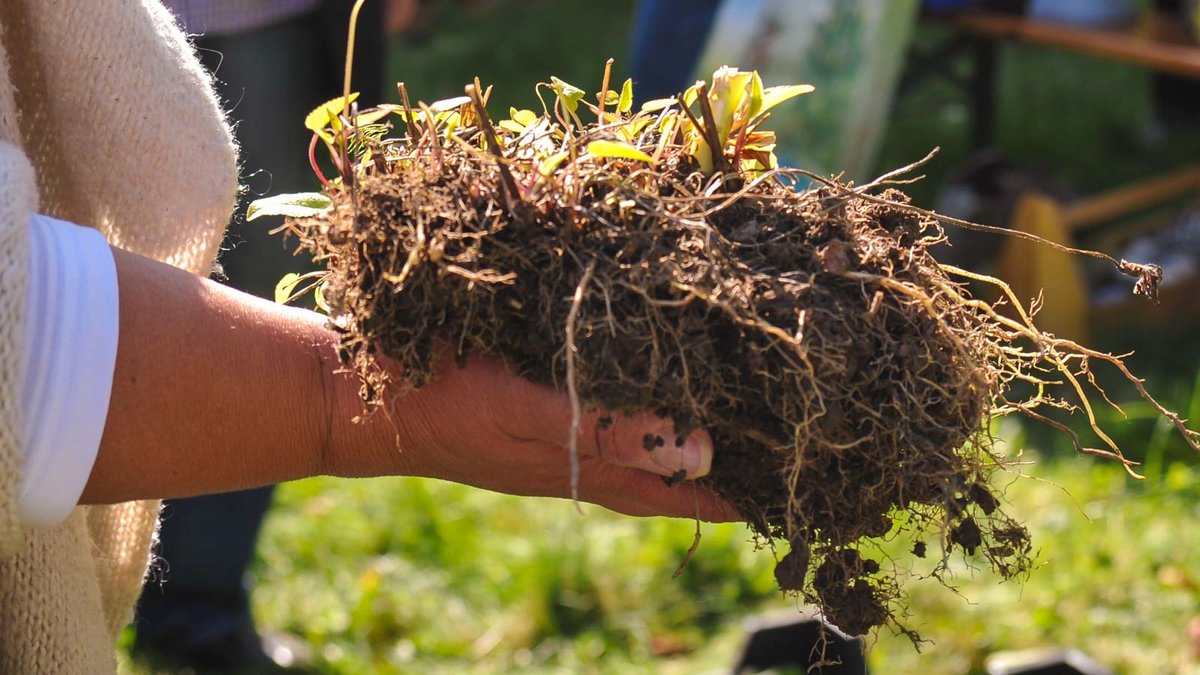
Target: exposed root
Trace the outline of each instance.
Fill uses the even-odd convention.
[[[572,497],[577,503],[579,476],[578,439],[583,412],[577,384],[575,363],[576,357],[575,331],[578,314],[587,287],[595,270],[595,260],[591,260],[587,266],[573,296],[571,307],[567,315],[565,331],[566,369],[566,380],[572,413],[569,442],[570,476],[570,484]]]
[[[431,107],[421,107],[427,125],[373,147],[350,190],[330,184],[334,207],[317,217],[289,221],[290,230],[330,268],[326,294],[334,323],[343,330],[343,357],[362,376],[366,401],[382,404],[385,382],[374,358],[380,353],[401,364],[408,386],[423,386],[432,376],[436,342],[455,344],[459,359],[476,350],[501,355],[526,378],[565,387],[571,402],[571,491],[578,496],[578,431],[585,411],[603,408],[618,414],[651,410],[676,421],[676,442],[701,426],[711,431],[717,452],[705,484],[733,504],[765,541],[790,544],[775,570],[779,586],[814,604],[845,631],[858,634],[885,623],[918,639],[899,623],[899,574],[867,555],[880,540],[908,537],[923,557],[929,541],[941,542],[941,570],[953,553],[983,560],[1005,578],[1028,571],[1032,551],[1027,531],[1007,515],[988,478],[1005,464],[987,430],[992,417],[1017,413],[1067,433],[1079,451],[1118,461],[1134,476],[1134,465],[1097,424],[1090,397],[1105,396],[1091,369],[1109,363],[1199,451],[1200,435],[1151,396],[1120,359],[1038,330],[1033,314],[1003,281],[936,262],[928,248],[942,239],[941,222],[992,231],[913,207],[891,184],[903,183],[901,170],[856,188],[805,172],[779,170],[741,171],[741,155],[758,152],[757,120],[723,143],[713,132],[718,116],[700,89],[700,113],[621,115],[594,106],[600,123],[585,127],[561,99],[545,117],[491,125],[477,84],[454,127],[436,125]],[[684,147],[683,126],[694,125],[713,149],[715,174],[702,173]],[[1045,411],[1082,409],[1102,447],[1094,448]],[[1138,292],[1153,295],[1157,269],[1099,255],[1137,279]],[[619,134],[639,155],[596,156],[588,144]],[[991,304],[969,295],[967,281],[996,287],[1004,300]],[[786,181],[801,173],[820,186],[797,194]]]

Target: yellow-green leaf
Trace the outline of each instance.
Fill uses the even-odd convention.
[[[561,151],[550,156],[543,160],[539,166],[539,173],[544,177],[549,177],[571,154],[567,151]]]
[[[644,103],[641,108],[642,112],[656,112],[666,108],[676,103],[676,99],[672,98],[661,98],[651,100]]]
[[[632,79],[626,79],[623,85],[618,101],[617,108],[620,113],[627,113],[632,109],[633,103],[633,83]]]
[[[534,111],[526,109],[514,110],[511,114],[512,120],[526,127],[535,123],[540,118]]]
[[[802,84],[800,85],[787,85],[771,87],[764,89],[762,95],[762,101],[759,113],[766,112],[777,105],[794,97],[814,91],[816,88],[808,84]]]
[[[618,129],[620,134],[627,142],[634,142],[639,134],[652,122],[654,121],[652,117],[648,116],[638,116],[633,118],[627,123],[623,125]]]
[[[305,119],[305,127],[314,133],[323,134],[323,130],[332,124],[345,109],[358,98],[359,94],[355,92],[350,94],[348,98],[338,97],[323,103],[308,114]]]
[[[358,115],[354,120],[355,126],[363,126],[375,123],[390,114],[403,112],[403,107],[392,104],[383,104],[374,109],[366,111]]]
[[[515,134],[522,134],[525,130],[526,126],[510,119],[506,119],[497,123],[497,127]]]
[[[711,88],[708,95],[712,107],[719,145],[722,149],[730,136],[737,113],[749,107],[749,91],[754,74],[746,71],[740,71],[733,67],[725,66],[714,71]]]
[[[295,289],[302,277],[296,273],[289,273],[283,276],[275,287],[274,294],[274,299],[277,304],[286,304],[291,298]]]
[[[330,198],[320,193],[305,192],[305,193],[283,194],[256,200],[247,207],[246,220],[250,221],[263,216],[282,216],[296,218],[316,215],[328,209],[332,204]]]
[[[748,113],[745,119],[750,120],[755,118],[761,110],[763,102],[764,86],[761,77],[757,71],[753,71],[750,88],[750,99]]]
[[[451,134],[460,126],[461,120],[461,113],[456,110],[446,114],[442,122],[445,126],[445,133],[447,137]]]
[[[556,77],[551,76],[551,88],[562,101],[567,110],[573,114],[577,111],[579,103],[586,94],[583,90]]]
[[[637,160],[652,163],[654,158],[630,144],[604,140],[597,140],[589,143],[586,150],[588,154],[598,157],[605,157]]]

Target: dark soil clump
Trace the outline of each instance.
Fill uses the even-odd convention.
[[[1063,345],[1048,341],[1026,351],[1012,345],[1030,336],[1002,322],[990,306],[976,301],[927,252],[942,235],[937,223],[895,190],[857,191],[833,182],[800,193],[773,171],[704,172],[686,146],[686,137],[648,112],[624,119],[653,118],[630,143],[655,161],[588,152],[588,142],[615,137],[614,125],[581,127],[569,120],[539,122],[554,151],[574,153],[550,169],[528,126],[479,124],[478,107],[461,106],[455,129],[419,124],[399,142],[353,139],[373,153],[360,167],[353,188],[330,186],[333,207],[319,216],[291,221],[292,232],[329,267],[325,290],[334,323],[343,331],[343,356],[364,378],[366,400],[378,402],[388,384],[372,359],[380,352],[402,365],[408,385],[420,387],[434,377],[434,351],[448,343],[460,358],[477,351],[501,356],[526,378],[575,390],[587,406],[625,414],[650,409],[675,420],[679,436],[702,426],[712,433],[716,450],[711,474],[702,480],[737,508],[763,540],[793,542],[775,572],[781,588],[797,592],[848,633],[861,634],[898,616],[897,569],[868,557],[879,539],[906,536],[923,558],[929,537],[941,537],[944,561],[955,550],[987,558],[1005,577],[1027,571],[1031,549],[1027,532],[1005,514],[987,479],[999,465],[986,432],[989,417],[1002,406],[1025,409],[1004,399],[1007,384]],[[679,439],[646,436],[647,451]],[[574,379],[567,381],[568,350],[574,348]]]

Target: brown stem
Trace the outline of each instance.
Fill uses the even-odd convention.
[[[714,171],[724,173],[727,168],[723,148],[718,137],[714,113],[707,95],[707,85],[701,82],[698,93],[698,100],[705,123],[704,134],[712,152]]]
[[[404,82],[397,82],[397,88],[401,97],[402,104],[405,110],[407,124],[410,135],[416,126],[415,112],[410,103],[406,85]]]
[[[496,158],[502,178],[502,183],[506,196],[507,207],[511,211],[517,201],[521,199],[520,191],[507,165],[494,130],[478,88],[476,85],[467,85],[465,92],[472,100],[482,129],[485,135],[490,151]]]
[[[437,170],[441,172],[443,165],[443,157],[441,149],[441,143],[437,135],[436,124],[434,120],[434,114],[430,108],[424,103],[419,103],[425,116],[425,124],[422,133],[423,138],[426,131],[429,133],[431,145],[437,166]]]
[[[604,123],[603,115],[606,103],[606,98],[610,83],[611,71],[614,59],[610,58],[606,61],[603,77],[598,106],[597,119],[600,124]]]

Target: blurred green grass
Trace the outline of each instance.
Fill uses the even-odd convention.
[[[589,507],[581,517],[568,502],[498,496],[451,484],[407,479],[344,481],[320,479],[285,486],[267,524],[255,573],[255,608],[262,625],[297,633],[317,647],[323,668],[334,673],[469,672],[717,672],[730,665],[741,640],[740,623],[748,613],[796,606],[773,590],[771,554],[755,550],[743,526],[704,526],[700,549],[678,580],[670,577],[693,539],[692,522],[628,519]],[[1185,672],[1188,654],[1183,625],[1200,610],[1200,537],[1190,525],[1200,513],[1200,472],[1177,462],[1155,480],[1135,484],[1115,465],[1064,457],[1023,469],[1035,479],[1008,477],[1013,512],[1035,533],[1039,565],[1025,583],[1001,583],[976,560],[954,560],[949,578],[961,596],[924,579],[909,584],[910,623],[931,641],[919,655],[906,638],[883,632],[873,640],[871,655],[876,672],[974,673],[993,649],[1050,645],[1075,645],[1128,673]]]
[[[693,523],[622,518],[589,506],[582,517],[568,501],[509,498],[450,484],[409,479],[350,482],[319,480],[288,486],[272,514],[261,549],[256,607],[263,622],[299,634],[319,646],[332,672],[497,672],[515,669],[620,672],[661,666],[655,654],[700,652],[731,616],[774,597],[770,557],[754,551],[744,527],[704,526],[703,559],[695,558],[678,579],[670,579],[693,540]]]
[[[266,526],[253,573],[255,613],[264,628],[290,631],[313,644],[321,670],[330,673],[485,672],[689,673],[726,671],[740,643],[742,619],[752,613],[797,606],[773,589],[771,552],[756,549],[744,527],[705,525],[700,550],[678,579],[670,578],[694,538],[692,522],[625,519],[591,507],[582,518],[568,502],[509,498],[440,482],[412,479],[342,480],[318,479],[283,485]],[[1189,657],[1184,626],[1200,609],[1200,490],[1194,456],[1136,404],[1126,425],[1112,410],[1101,413],[1127,451],[1146,462],[1147,481],[1135,482],[1113,464],[1075,457],[1053,436],[1005,425],[1006,448],[1038,463],[1020,468],[1029,478],[1008,478],[1012,513],[1030,526],[1040,563],[1024,583],[1000,583],[979,561],[957,559],[950,570],[959,596],[926,579],[909,584],[910,624],[930,640],[919,654],[905,638],[883,631],[870,642],[874,673],[980,673],[985,656],[995,650],[1054,645],[1079,647],[1122,673],[1200,673]],[[997,138],[1016,162],[1041,166],[1084,191],[1094,191],[1193,159],[1200,148],[1200,128],[1164,145],[1150,138],[1149,77],[1142,71],[1042,49],[1006,48],[1001,55]],[[398,46],[391,58],[392,73],[425,101],[455,95],[474,75],[496,86],[492,106],[533,106],[532,84],[554,74],[594,92],[605,57],[614,56],[622,72],[632,0],[572,4],[548,0],[488,0],[471,9],[440,2],[429,43]],[[931,81],[906,94],[897,103],[879,163],[883,168],[909,163],[937,145],[944,150],[924,171],[930,178],[910,190],[919,203],[929,204],[937,187],[966,156],[966,111],[961,92]],[[1200,420],[1200,351],[1191,335],[1176,336],[1168,347],[1136,334],[1137,341],[1106,337],[1117,348],[1143,346],[1138,363],[1152,390]],[[943,36],[933,29],[920,29],[918,47]]]

